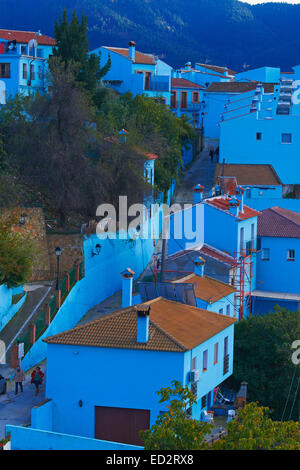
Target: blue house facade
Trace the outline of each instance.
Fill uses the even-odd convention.
[[[54,39],[44,35],[39,32],[34,32],[6,30],[0,30],[0,81],[5,84],[0,87],[0,103],[4,104],[9,98],[14,96],[19,93],[25,95],[38,92],[42,93],[48,91],[47,74],[47,62],[56,44]],[[1,96],[1,89],[2,91],[2,99]]]
[[[277,207],[264,210],[258,218],[258,244],[259,252],[257,258],[256,290],[253,294],[255,298],[254,305],[254,314],[264,314],[269,312],[276,305],[296,311],[299,310],[300,302],[300,282],[299,278],[300,266],[300,214],[295,212]]]
[[[187,117],[195,129],[203,129],[204,108],[203,105],[203,87],[184,78],[171,78],[171,111],[179,117],[183,115]]]
[[[129,48],[122,48],[103,46],[96,49],[89,53],[100,54],[101,60],[101,68],[105,65],[110,57],[111,65],[109,72],[103,78],[103,84],[112,88],[120,93],[130,92],[135,96],[144,94],[149,97],[162,99],[166,105],[170,105],[171,77],[171,72],[172,68],[152,54],[142,53],[136,50],[135,41],[129,41]]]
[[[280,68],[276,67],[271,67],[266,66],[247,70],[235,74],[235,82],[244,81],[255,81],[263,83],[279,83],[281,76],[281,72]]]
[[[41,407],[35,412],[34,425],[50,431],[136,445],[140,445],[139,430],[149,428],[156,420],[159,414],[168,410],[158,400],[157,391],[164,387],[170,386],[172,380],[178,380],[184,385],[190,386],[197,397],[197,402],[189,412],[193,418],[201,419],[203,412],[213,405],[213,389],[228,378],[232,373],[234,326],[235,319],[186,305],[159,298],[144,304],[126,308],[90,323],[46,339],[47,347],[47,373],[46,396],[51,401],[46,404],[47,411]],[[72,398],[65,392],[72,389]]]
[[[299,184],[300,166],[298,155],[300,146],[299,135],[300,109],[299,104],[295,104],[293,97],[293,83],[289,80],[282,80],[279,86],[275,84],[273,93],[265,93],[262,87],[258,86],[251,102],[247,103],[244,109],[233,108],[231,115],[223,115],[220,126],[220,160],[229,163],[250,163],[257,164],[262,163],[271,164],[284,184]],[[293,168],[292,173],[289,168]]]

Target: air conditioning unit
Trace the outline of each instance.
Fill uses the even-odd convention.
[[[194,383],[195,382],[199,381],[199,370],[197,369],[193,369],[190,373],[190,382]]]

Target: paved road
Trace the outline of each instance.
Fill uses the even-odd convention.
[[[24,384],[24,393],[19,392],[18,395],[15,395],[14,388],[14,383],[10,382],[8,386],[8,392],[4,395],[0,395],[0,440],[5,437],[5,424],[16,425],[30,425],[31,408],[45,400],[45,380],[38,395],[35,397],[35,388],[30,382],[30,377],[27,373],[27,378]],[[43,366],[42,368],[43,372],[45,369]]]

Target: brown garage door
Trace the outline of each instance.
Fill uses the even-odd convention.
[[[139,431],[147,429],[150,427],[150,411],[148,410],[133,409],[109,407],[105,407],[95,406],[95,438],[103,440],[118,442],[137,445],[144,445],[139,436]]]

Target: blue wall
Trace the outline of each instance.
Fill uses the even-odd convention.
[[[143,450],[143,447],[129,445],[81,437],[77,436],[51,432],[38,429],[7,425],[6,428],[6,433],[10,433],[11,437],[11,450],[91,450],[130,451]]]
[[[280,299],[270,299],[258,297],[252,297],[252,315],[257,316],[261,316],[265,315],[269,313],[274,313],[274,306],[280,306],[281,308],[285,308],[290,311],[300,311],[300,307],[299,302],[293,301],[287,301]]]
[[[250,80],[258,81],[264,83],[278,83],[280,80],[280,68],[271,67],[262,67],[241,72],[235,75],[235,82],[241,81],[245,81]]]
[[[262,260],[262,252],[258,253],[257,258],[257,281],[256,285],[258,290],[266,291],[298,294],[300,291],[300,238],[294,238],[266,237],[261,237],[261,249],[266,248],[270,248],[270,260]],[[287,261],[287,249],[295,249],[295,261]]]
[[[13,295],[19,294],[23,292],[22,286],[15,288],[8,289],[5,285],[0,285],[0,332],[4,328],[9,321],[10,321],[23,305],[26,299],[27,294],[24,294],[22,298],[16,303],[12,305]]]

